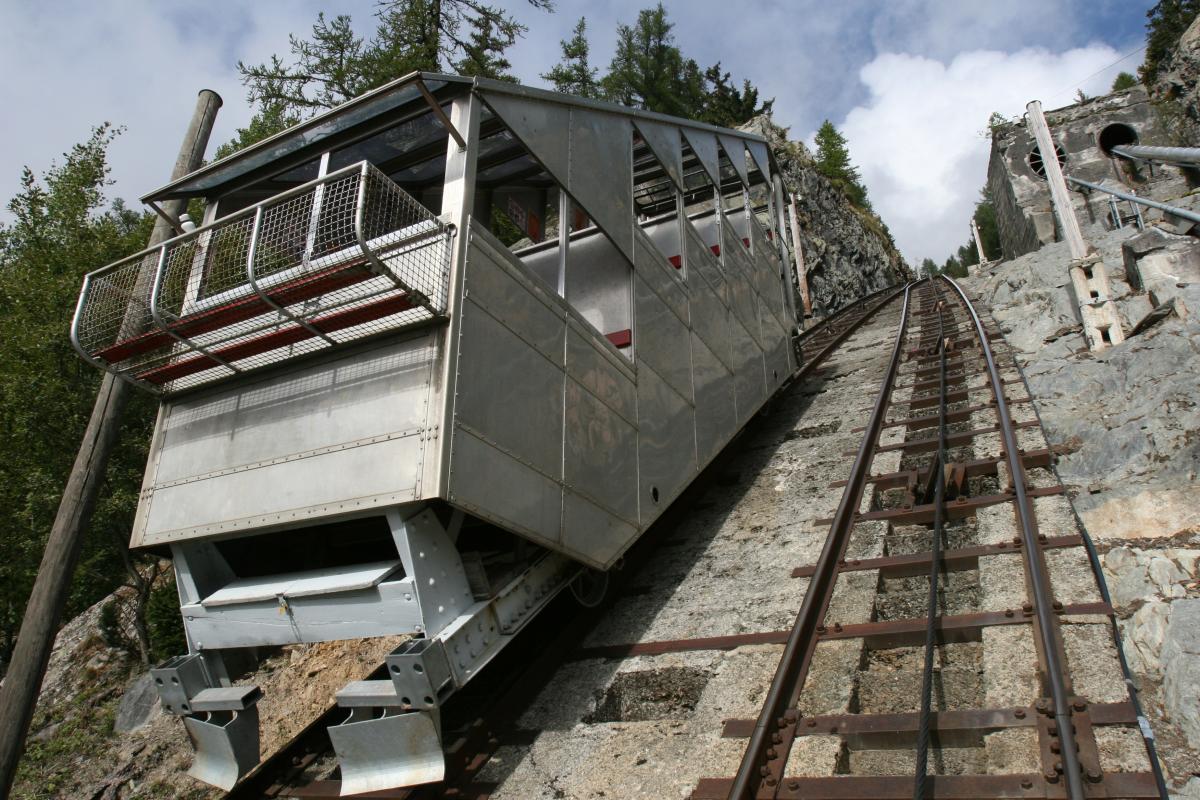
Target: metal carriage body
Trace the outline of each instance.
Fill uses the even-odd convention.
[[[72,336],[84,358],[162,396],[131,546],[171,550],[191,652],[157,669],[169,710],[184,717],[199,752],[194,775],[224,786],[257,760],[255,695],[232,686],[228,656],[242,648],[407,633],[416,637],[391,656],[393,680],[351,684],[337,696],[348,718],[331,730],[347,792],[418,782],[439,772],[440,749],[381,755],[365,744],[383,732],[436,742],[437,705],[485,664],[539,608],[585,569],[608,570],[793,372],[794,312],[779,180],[762,137],[494,81],[415,73],[149,194],[146,201],[203,197],[206,224],[87,277]]]

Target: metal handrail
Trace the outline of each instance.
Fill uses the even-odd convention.
[[[1195,212],[1106,187],[1076,178],[1067,176],[1066,180],[1070,183],[1087,189],[1103,192],[1128,201],[1167,212],[1173,215],[1193,222],[1200,223],[1200,214]]]
[[[246,249],[241,269],[231,260],[229,276],[235,280],[242,269],[246,280],[216,294],[231,300],[256,296],[262,305],[331,346],[338,342],[302,315],[288,310],[284,301],[272,297],[256,268],[264,226],[264,215],[301,196],[310,195],[313,218],[320,214],[326,186],[358,175],[353,202],[344,218],[346,243],[318,258],[310,258],[313,245],[308,241],[296,265],[273,271],[271,278],[294,271],[297,276],[362,257],[369,274],[387,280],[392,290],[404,293],[413,304],[437,318],[441,313],[448,264],[429,276],[431,286],[409,286],[413,279],[384,264],[403,248],[450,235],[453,230],[419,205],[366,160],[338,169],[86,274],[68,334],[73,347],[86,362],[154,391],[162,390],[116,366],[134,356],[121,357],[109,363],[98,356],[105,349],[96,344],[95,353],[83,344],[85,338],[107,339],[105,322],[98,322],[100,334],[83,328],[89,317],[89,301],[124,304],[126,321],[108,346],[142,334],[165,335],[176,342],[176,356],[185,350],[199,354],[235,373],[244,372],[212,349],[217,344],[196,342],[191,331],[177,329],[199,303],[211,303],[215,297],[187,300],[188,293],[198,289],[185,289],[182,309],[173,312],[162,306],[168,272],[189,261],[184,248],[195,247],[206,260],[207,241],[220,231],[237,233]],[[366,214],[380,209],[405,208],[405,202],[415,210],[407,212],[414,222],[382,233],[367,230]],[[381,193],[378,202],[368,203],[367,182],[375,181]],[[236,331],[227,341],[252,333],[256,329]],[[253,219],[248,232],[237,232],[235,227]],[[394,234],[413,227],[420,231],[397,238]],[[341,307],[357,298],[343,299],[328,308]],[[102,305],[93,314],[104,316]],[[103,288],[97,281],[110,278]],[[174,257],[184,251],[183,262]],[[148,352],[162,351],[157,345]]]

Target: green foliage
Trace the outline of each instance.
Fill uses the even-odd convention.
[[[119,607],[117,600],[113,598],[105,602],[101,608],[98,622],[99,632],[105,644],[111,647],[125,649],[129,644],[124,634],[121,623]]]
[[[335,106],[415,70],[441,71],[447,68],[461,70],[466,74],[508,78],[509,64],[502,53],[528,30],[502,9],[474,0],[383,0],[375,11],[377,26],[370,40],[356,34],[349,15],[339,15],[329,20],[320,12],[309,39],[289,35],[290,59],[273,55],[269,61],[253,66],[239,61],[237,66],[251,102],[260,104],[260,113],[277,108],[282,114],[302,117]],[[552,0],[526,0],[535,9],[552,10]]]
[[[728,72],[722,72],[720,63],[702,71],[696,61],[685,57],[677,44],[664,7],[661,2],[656,7],[640,11],[635,25],[618,25],[617,46],[607,74],[599,81],[604,98],[624,105],[726,126],[739,126],[758,114],[769,113],[773,101],[759,102],[759,92],[746,80],[740,90],[733,86]]]
[[[840,189],[855,206],[867,210],[871,208],[859,171],[851,162],[846,139],[829,120],[825,120],[816,134],[816,170],[829,179],[834,186]]]
[[[590,47],[586,37],[586,18],[581,17],[576,25],[571,40],[560,40],[562,55],[560,62],[541,77],[553,84],[556,91],[587,98],[598,98],[601,94],[601,88],[597,78],[598,69],[590,65]]]
[[[769,114],[773,106],[774,99],[759,103],[759,91],[745,78],[740,91],[730,82],[730,72],[722,72],[720,62],[705,71],[704,76],[706,85],[705,98],[701,112],[698,117],[702,121],[725,127],[733,127],[742,124],[760,114]]]
[[[159,663],[171,657],[187,651],[187,644],[181,617],[177,588],[173,578],[157,582],[151,591],[146,605],[145,618],[151,645],[150,655],[152,663]]]
[[[1149,85],[1153,83],[1166,62],[1173,52],[1181,36],[1200,13],[1200,0],[1159,0],[1147,13],[1147,42],[1144,60],[1139,70],[1139,76],[1144,84]]]
[[[498,34],[495,23],[489,17],[480,17],[470,20],[472,33],[463,47],[464,53],[463,58],[454,64],[455,70],[459,75],[498,79],[516,82],[516,78],[509,72],[511,64],[502,54],[514,41],[515,37],[506,37],[502,34]]]
[[[1138,82],[1136,77],[1131,73],[1122,71],[1115,78],[1111,88],[1111,92],[1123,91],[1135,87]]]
[[[105,124],[39,178],[28,168],[23,172],[21,189],[7,206],[14,220],[0,229],[0,340],[5,344],[5,357],[0,362],[0,515],[5,521],[5,533],[0,538],[0,661],[7,661],[59,501],[93,404],[100,374],[72,352],[67,333],[83,274],[143,248],[153,223],[152,215],[135,213],[118,202],[106,207],[104,190],[108,183],[107,149],[117,132]],[[121,554],[130,529],[145,463],[154,405],[147,397],[137,396],[127,412],[89,530],[68,601],[66,617],[76,614],[114,589],[123,573]]]
[[[105,689],[103,684],[94,682],[82,689],[72,705],[60,712],[58,718],[35,718],[35,729],[56,725],[46,736],[28,740],[18,768],[12,794],[12,800],[42,800],[47,797],[74,796],[79,787],[76,778],[79,759],[97,751],[114,736],[113,728],[120,697],[117,693]]]

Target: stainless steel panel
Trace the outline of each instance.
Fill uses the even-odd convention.
[[[681,127],[683,134],[707,174],[714,185],[720,185],[719,164],[717,138],[713,133],[688,127]]]
[[[369,508],[408,502],[417,498],[417,480],[425,449],[421,429],[390,438],[360,443],[262,467],[219,474],[212,477],[156,488],[142,504],[143,530],[135,531],[132,546],[144,546],[303,520],[306,524],[325,517],[344,515]]]
[[[634,223],[632,172],[632,127],[629,119],[620,115],[574,107],[571,112],[569,133],[570,143],[570,163],[567,190],[572,196],[608,235],[629,261],[633,260],[632,228]],[[553,133],[562,139],[562,128]]]
[[[568,185],[569,167],[569,138],[563,134],[571,128],[570,121],[572,110],[570,106],[508,94],[479,90],[484,101],[546,168],[562,186]]]
[[[680,272],[663,257],[661,248],[652,242],[656,234],[664,228],[674,229],[674,255],[679,255],[681,251],[679,239],[679,223],[676,218],[647,230],[635,228],[634,240],[635,244],[635,269],[637,273],[675,313],[678,317],[686,322],[689,318],[687,291]]]
[[[741,241],[729,225],[722,224],[723,233],[722,250],[726,266],[725,275],[730,288],[731,307],[736,317],[758,344],[761,340],[761,332],[757,306],[758,300],[754,285],[753,264]]]
[[[790,341],[790,337],[777,335],[765,354],[766,376],[769,393],[773,393],[791,375],[795,368]]]
[[[705,342],[713,353],[732,371],[734,364],[732,345],[729,333],[729,311],[714,291],[708,288],[704,281],[698,278],[691,282],[691,327]]]
[[[679,127],[655,122],[644,119],[635,119],[634,123],[652,152],[681,192],[686,189],[683,178],[682,157],[682,150]]]
[[[567,373],[614,411],[632,424],[636,424],[637,417],[635,380],[628,364],[623,367],[617,361],[623,357],[614,355],[596,341],[593,333],[578,322],[571,321],[567,336]]]
[[[688,328],[658,296],[639,277],[634,277],[637,350],[639,360],[652,368],[690,403],[692,399],[692,382]]]
[[[493,252],[493,248],[481,246],[479,237],[473,237],[464,278],[464,284],[468,298],[480,306],[547,358],[559,364],[563,361],[563,333],[565,313],[548,292],[532,280],[515,264],[512,256]],[[464,344],[470,347],[471,340],[464,336]]]
[[[689,274],[689,288],[693,296],[699,291],[705,288],[704,283],[696,284],[693,275],[701,276],[709,289],[723,303],[727,304],[727,288],[723,274],[709,247],[700,234],[689,221],[684,225],[687,263]]]
[[[734,370],[736,391],[737,413],[739,425],[743,425],[758,409],[765,400],[764,362],[762,352],[742,326],[736,319],[731,319],[730,324],[735,366]]]
[[[638,536],[638,528],[608,513],[585,498],[568,490],[564,497],[563,548],[577,558],[599,569],[607,569]]]
[[[639,495],[642,527],[651,523],[687,484],[696,471],[694,411],[691,406],[651,369],[645,363],[639,364],[638,379],[640,491]]]
[[[559,483],[541,474],[462,428],[455,428],[453,437],[449,501],[469,512],[555,549],[560,549],[560,525],[562,505],[562,491]]]
[[[745,144],[760,172],[769,179],[771,176],[769,160],[770,161],[768,148],[766,144],[762,142],[750,140],[745,140]]]
[[[423,427],[436,342],[434,332],[286,372],[165,403],[160,432],[161,449],[151,466],[154,486],[231,469],[265,465],[282,458],[378,436]]]
[[[330,595],[288,598],[288,613],[282,613],[278,600],[210,607],[197,604],[182,606],[182,611],[190,641],[206,649],[214,649],[286,644],[411,633],[417,631],[423,619],[410,578],[385,582],[373,588]]]
[[[637,509],[637,428],[624,420],[579,384],[568,379],[566,389],[564,475],[566,484],[579,493],[585,495],[608,511],[635,525],[638,518]]]
[[[562,437],[562,395],[564,376],[561,366],[564,344],[559,345],[557,363],[546,358],[469,297],[461,308],[461,331],[457,391],[454,410],[456,426],[468,426],[478,435],[522,462],[554,478],[560,477]],[[565,325],[559,324],[558,336],[565,336]]]
[[[745,147],[741,138],[725,134],[718,134],[718,139],[726,155],[729,159],[743,186],[749,187],[749,182]]]
[[[738,429],[733,376],[694,332],[691,336],[693,369],[695,390],[696,436],[699,463],[704,466],[722,447]]]

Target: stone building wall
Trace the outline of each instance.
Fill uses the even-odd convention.
[[[1063,150],[1060,159],[1065,175],[1163,201],[1178,198],[1191,190],[1187,179],[1177,169],[1133,163],[1110,155],[1106,146],[1116,142],[1161,145],[1173,143],[1156,107],[1142,86],[1045,112],[1055,144]],[[1004,258],[1012,259],[1059,239],[1046,182],[1033,168],[1040,153],[1024,120],[994,127],[988,181],[997,211],[997,218]],[[1071,191],[1080,224],[1102,224],[1111,229],[1109,195]],[[1121,204],[1121,213],[1129,213],[1128,204]]]

